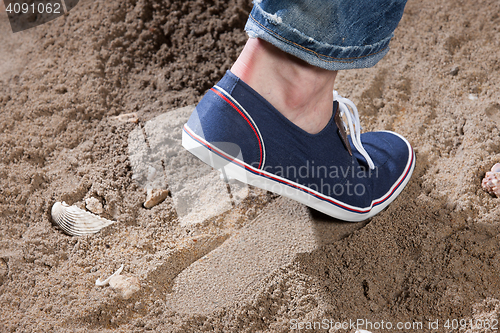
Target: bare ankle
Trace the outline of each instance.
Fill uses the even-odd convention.
[[[232,72],[260,94],[288,119],[304,130],[312,134],[320,132],[326,125],[332,116],[333,97],[332,92],[335,79],[337,72],[325,70],[308,64],[303,61],[280,50],[274,46],[262,40],[250,38],[243,51],[231,69]]]

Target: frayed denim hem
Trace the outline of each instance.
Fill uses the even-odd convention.
[[[272,44],[285,52],[295,56],[303,60],[312,65],[329,70],[339,70],[372,67],[386,55],[389,50],[389,43],[393,34],[372,45],[354,46],[341,46],[329,44],[314,39],[304,34],[300,31],[284,23],[281,17],[276,14],[270,14],[261,9],[258,3],[255,3],[249,18],[246,24],[245,29],[249,37],[262,39]]]

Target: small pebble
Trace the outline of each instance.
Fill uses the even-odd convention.
[[[134,276],[124,275],[117,275],[110,278],[109,283],[110,287],[120,292],[122,297],[125,299],[129,299],[134,293],[140,290],[140,284],[138,278]]]
[[[112,118],[112,119],[117,120],[121,122],[128,122],[137,124],[139,121],[139,119],[137,113],[124,113],[126,114],[121,114]]]
[[[152,190],[154,189],[148,189],[147,192],[147,197],[145,202],[144,203],[144,207],[149,209],[165,200],[169,194],[169,191],[164,189],[158,189]]]
[[[98,199],[94,197],[90,197],[85,200],[86,208],[86,209],[95,214],[102,214],[104,211],[102,204]]]

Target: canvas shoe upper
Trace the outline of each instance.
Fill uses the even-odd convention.
[[[228,71],[218,84],[208,91],[195,109],[183,130],[183,146],[203,161],[232,178],[294,199],[333,217],[347,221],[361,221],[378,213],[397,197],[409,180],[414,167],[414,153],[409,143],[400,135],[389,131],[362,133],[346,136],[340,114],[342,109],[346,117],[357,123],[350,130],[351,134],[359,130],[359,120],[358,115],[346,112],[346,100],[339,97],[334,103],[332,117],[323,130],[316,134],[310,134],[291,122],[255,91],[232,73]]]

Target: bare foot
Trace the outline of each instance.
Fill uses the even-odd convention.
[[[269,102],[281,113],[292,122],[304,130],[312,134],[320,132],[327,124],[332,116],[333,98],[332,92],[337,72],[325,70],[308,64],[300,59],[286,53],[269,43],[257,38],[250,38],[230,71],[255,90]]]

